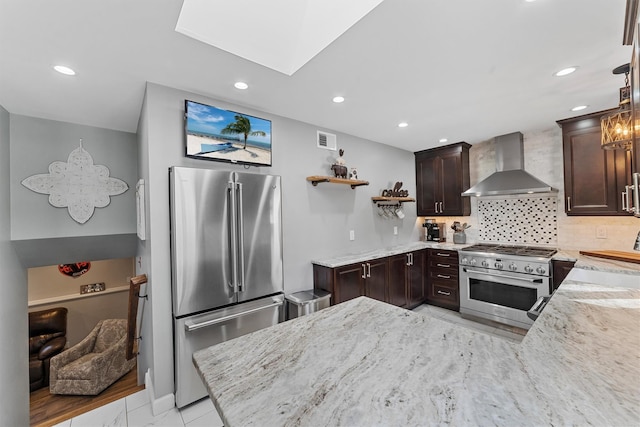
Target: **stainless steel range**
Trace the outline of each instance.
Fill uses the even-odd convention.
[[[534,323],[527,315],[527,311],[535,304],[539,297],[551,295],[551,258],[557,250],[541,247],[500,245],[496,244],[476,244],[460,250],[459,272],[460,282],[460,314],[479,317],[527,329]]]

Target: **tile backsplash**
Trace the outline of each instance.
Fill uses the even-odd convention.
[[[557,196],[547,196],[540,197],[525,197],[493,199],[478,199],[479,241],[492,242],[534,245],[558,245]]]

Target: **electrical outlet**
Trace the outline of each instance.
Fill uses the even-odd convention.
[[[80,294],[85,294],[89,293],[100,292],[105,290],[105,283],[100,283],[88,284],[80,286]]]
[[[350,230],[349,235],[349,239],[352,241],[356,240],[355,239],[355,232],[354,230]]]
[[[394,226],[393,230],[393,234],[396,235],[398,235],[398,227],[396,226]]]
[[[606,226],[602,225],[596,227],[596,238],[601,239],[606,239],[607,237],[607,231]]]

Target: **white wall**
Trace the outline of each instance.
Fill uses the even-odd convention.
[[[0,330],[0,341],[5,349],[0,366],[0,411],[3,425],[24,426],[29,424],[28,329],[28,317],[25,309],[27,298],[27,286],[26,269],[22,266],[11,245],[10,238],[10,166],[10,119],[7,111],[0,106],[0,271],[2,271],[2,296],[0,300],[0,322],[3,326]]]
[[[400,180],[411,195],[415,197],[414,153],[343,134],[338,134],[338,147],[345,150],[345,159],[348,166],[358,168],[359,178],[370,181],[370,185],[353,189],[344,185],[320,184],[314,188],[305,178],[310,175],[329,175],[329,167],[338,153],[316,148],[316,132],[318,127],[207,97],[148,83],[139,132],[141,159],[141,176],[147,181],[148,197],[148,239],[138,250],[150,279],[149,290],[151,310],[150,323],[144,323],[143,335],[152,335],[151,349],[143,339],[144,351],[153,353],[142,358],[151,370],[156,397],[173,392],[173,377],[170,273],[168,169],[171,165],[242,171],[244,166],[184,158],[184,100],[187,99],[272,120],[273,167],[250,168],[249,172],[281,175],[283,192],[283,222],[285,293],[313,288],[311,260],[418,240],[415,203],[405,204],[405,220],[382,220],[370,199]],[[356,241],[349,241],[349,230],[355,230]],[[393,234],[393,225],[398,226],[398,236]],[[319,129],[334,133],[330,129]]]

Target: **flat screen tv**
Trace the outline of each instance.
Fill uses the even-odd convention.
[[[212,106],[185,100],[186,157],[215,161],[229,162],[248,165],[271,166],[271,149],[272,145],[271,136],[271,121],[241,113],[222,109]]]

